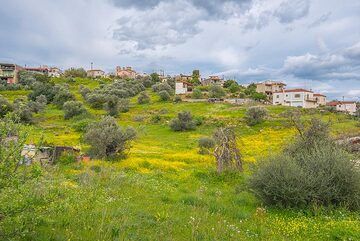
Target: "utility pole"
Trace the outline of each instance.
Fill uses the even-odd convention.
[[[93,62],[91,62],[91,70],[93,70]]]

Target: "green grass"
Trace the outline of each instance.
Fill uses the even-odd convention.
[[[119,114],[118,123],[123,126],[132,126],[137,129],[138,137],[133,143],[128,158],[114,162],[93,160],[89,163],[77,163],[66,165],[57,165],[43,169],[43,175],[24,184],[15,189],[4,190],[0,197],[0,240],[360,240],[360,216],[358,212],[349,212],[337,209],[330,211],[320,210],[314,213],[306,210],[282,210],[265,207],[256,199],[247,186],[247,181],[251,173],[252,166],[262,158],[280,151],[294,136],[295,130],[286,126],[284,118],[280,115],[287,107],[267,106],[271,117],[263,123],[253,127],[248,127],[243,119],[247,107],[224,104],[159,102],[158,97],[149,91],[152,100],[150,104],[140,105],[136,104],[136,97],[132,98],[130,112]],[[238,144],[243,156],[246,172],[239,174],[229,173],[217,176],[213,156],[198,154],[197,141],[201,136],[210,136],[217,127],[224,125],[233,125],[238,136]],[[36,115],[36,125],[29,129],[31,134],[29,141],[36,143],[42,136],[48,143],[76,146],[86,150],[87,146],[81,141],[81,133],[75,131],[73,127],[76,120],[64,120],[63,111],[49,104],[44,112]],[[331,131],[334,136],[360,134],[360,128],[355,121],[345,115],[315,112],[317,113],[305,113],[303,118],[308,119],[315,116],[331,123]],[[195,117],[204,117],[204,123],[194,131],[180,133],[172,132],[167,124],[178,112],[184,110],[190,111]],[[84,101],[77,91],[80,84],[93,88],[99,85],[95,80],[77,79],[76,83],[71,83],[70,88],[78,100]],[[12,100],[29,92],[7,91],[0,94]],[[94,110],[86,105],[93,119],[100,119],[105,112],[101,110]],[[153,115],[161,115],[161,120],[157,123],[152,123]],[[143,121],[134,121],[136,116],[143,116]]]

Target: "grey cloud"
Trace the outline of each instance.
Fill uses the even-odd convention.
[[[274,16],[278,18],[281,23],[290,23],[298,19],[305,17],[309,12],[310,4],[309,0],[288,0],[286,1],[281,3],[279,9],[275,12]]]
[[[144,3],[146,1],[113,1],[117,6],[124,7],[133,7],[139,10],[130,16],[123,17],[117,20],[117,26],[114,30],[113,36],[115,40],[133,42],[137,50],[152,49],[161,46],[174,45],[184,43],[188,38],[192,37],[200,32],[199,23],[203,21],[215,19],[225,19],[239,12],[252,1],[248,0],[237,1],[233,0],[227,0],[223,1],[217,0],[177,0],[173,1],[163,0],[164,1],[155,0]]]
[[[286,58],[282,71],[285,74],[289,74],[299,78],[306,79],[329,80],[335,79],[342,80],[360,80],[360,70],[359,66],[360,60],[360,42],[350,47],[343,49],[335,53],[330,54],[318,55],[313,55],[308,53],[304,55],[298,56],[291,56]]]
[[[185,1],[193,5],[193,6],[204,10],[214,17],[215,16],[224,14],[224,11],[226,11],[226,6],[233,7],[242,7],[247,6],[251,4],[252,0],[183,0]],[[173,0],[110,0],[115,6],[124,8],[131,7],[142,10],[156,7],[158,5],[161,3],[173,3]]]
[[[178,1],[174,3],[161,3],[155,7],[155,8],[139,12],[136,16],[130,16],[121,18],[117,20],[118,27],[114,31],[114,39],[121,41],[129,41],[134,42],[137,49],[143,49],[154,48],[158,46],[165,46],[169,44],[179,44],[184,42],[190,37],[196,34],[200,31],[197,25],[198,20],[203,18],[206,13],[190,6],[189,3],[182,1]]]
[[[328,20],[332,14],[332,12],[328,12],[324,14],[317,19],[308,26],[310,28],[316,27],[320,25]]]

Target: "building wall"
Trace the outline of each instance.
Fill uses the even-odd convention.
[[[340,103],[336,106],[336,110],[338,111],[347,112],[351,114],[354,114],[356,111],[357,110],[356,103],[348,103],[342,104],[344,103]]]
[[[315,108],[319,105],[314,100],[313,93],[307,92],[282,92],[280,93],[274,93],[273,98],[273,105],[280,105],[296,107],[311,108]]]
[[[187,85],[181,82],[176,82],[175,89],[175,94],[186,94],[187,92]]]
[[[322,106],[326,105],[326,97],[324,96],[316,96],[317,102],[320,106]]]

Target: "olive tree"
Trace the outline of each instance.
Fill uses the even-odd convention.
[[[191,130],[195,129],[196,125],[195,121],[194,121],[192,116],[190,112],[184,111],[179,113],[178,114],[177,118],[172,119],[170,123],[170,128],[174,131],[182,131]]]
[[[75,116],[81,115],[82,114],[87,113],[87,111],[83,105],[82,102],[78,101],[67,101],[69,102],[65,102],[63,106],[64,112],[64,117],[65,119],[69,119]]]
[[[91,146],[90,153],[95,157],[100,158],[104,158],[115,157],[118,155],[123,156],[128,149],[129,151],[131,141],[135,139],[136,133],[134,129],[130,127],[124,129],[118,125],[115,118],[108,116],[104,116],[101,121],[91,124],[88,127],[84,137],[85,142]]]

